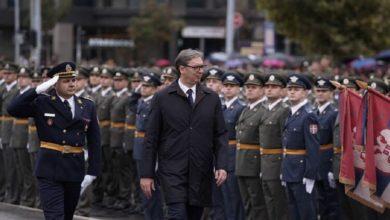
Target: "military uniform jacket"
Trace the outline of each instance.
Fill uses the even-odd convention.
[[[13,148],[19,148],[17,149],[25,148],[27,147],[28,139],[28,118],[14,118],[12,126],[12,135],[10,138],[10,147]]]
[[[245,107],[245,103],[244,103],[238,99],[237,99],[228,107],[230,108],[226,108],[226,106],[223,106],[223,113],[226,125],[228,132],[229,141],[236,141],[236,124],[241,114],[241,113]],[[229,144],[228,153],[228,164],[227,171],[230,172],[234,172],[235,168],[236,152],[236,144]]]
[[[114,148],[123,148],[124,146],[125,124],[126,115],[129,102],[129,95],[130,95],[127,91],[122,93],[119,97],[115,94],[113,100],[112,100],[110,116],[111,120],[110,137],[110,146]]]
[[[129,151],[133,150],[134,144],[134,138],[136,128],[135,123],[136,125],[136,117],[137,111],[138,101],[140,97],[140,94],[136,92],[132,92],[129,103],[127,107],[126,121],[125,131],[124,146],[127,151]]]
[[[287,105],[281,101],[274,106],[270,111],[267,105],[265,111],[261,120],[261,123],[259,127],[259,138],[260,146],[265,149],[282,149],[282,136],[284,125],[289,113],[289,109]],[[261,174],[263,180],[280,180],[281,168],[283,154],[262,154],[261,157]]]
[[[21,118],[34,117],[39,138],[42,141],[48,142],[60,145],[68,145],[78,147],[88,146],[88,167],[87,174],[97,176],[100,174],[100,161],[101,157],[100,140],[100,135],[95,106],[93,102],[90,100],[74,96],[75,112],[73,119],[65,111],[69,111],[61,100],[53,89],[49,94],[37,94],[35,89],[31,89],[16,97],[8,107],[8,111],[12,116]],[[40,148],[37,156],[37,160],[34,174],[38,177],[42,177],[57,181],[66,181],[81,182],[85,174],[85,162],[83,153],[68,153],[64,154],[59,151],[44,148]]]
[[[12,133],[13,119],[7,111],[7,108],[10,103],[14,97],[18,95],[18,89],[16,83],[8,92],[4,87],[4,92],[2,95],[2,115],[3,115],[2,120],[1,133],[2,137],[1,137],[3,145],[4,144],[9,144]]]
[[[135,125],[136,129],[136,132],[141,133],[139,134],[144,134],[146,130],[146,125],[148,121],[148,116],[150,112],[151,99],[146,101],[142,99],[140,99],[138,103],[138,105],[136,115],[136,121]],[[135,137],[134,140],[133,158],[136,160],[140,160],[142,159],[143,147],[144,137],[141,136],[143,135],[138,136],[140,137]]]
[[[244,144],[257,145],[259,149],[238,149],[239,145],[237,148],[236,155],[236,159],[235,174],[238,176],[252,176],[252,177],[260,175],[260,157],[259,134],[259,127],[260,121],[265,110],[263,103],[259,103],[252,109],[249,108],[249,106],[245,107],[241,114],[237,123],[236,132],[237,143]]]
[[[303,178],[316,180],[319,162],[319,145],[318,130],[319,126],[317,117],[310,104],[306,104],[296,111],[294,115],[289,115],[286,121],[283,132],[283,148],[289,150],[306,150],[306,153],[302,155],[285,155],[282,162],[282,180],[288,182],[302,182]]]
[[[112,104],[113,99],[115,94],[113,90],[112,89],[103,96],[101,92],[96,98],[97,118],[98,116],[99,121],[101,137],[101,144],[103,147],[111,145],[110,144],[110,114],[110,107]]]
[[[341,154],[341,146],[340,133],[339,118],[339,114],[337,114],[337,116],[335,120],[335,123],[333,127],[333,145],[334,149],[338,149],[339,152],[333,152],[332,165],[332,169],[335,179],[339,179],[340,166]]]
[[[2,123],[3,119],[3,110],[2,105],[3,107],[2,102],[3,102],[2,98],[5,91],[5,84],[3,80],[2,83],[0,85],[0,98],[1,96],[0,101],[0,123]],[[2,137],[1,132],[2,129],[0,125],[0,138]]]
[[[320,145],[324,145],[331,144],[332,148],[327,150],[320,150],[320,162],[318,170],[318,180],[327,180],[328,176],[328,172],[331,172],[332,168],[333,144],[332,146],[333,140],[333,131],[335,122],[337,115],[337,109],[331,104],[325,108],[323,112],[318,114],[319,130],[319,141]]]
[[[28,152],[30,153],[34,153],[38,152],[38,150],[40,146],[40,141],[37,132],[35,124],[34,118],[29,118],[28,135]]]

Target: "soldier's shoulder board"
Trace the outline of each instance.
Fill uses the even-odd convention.
[[[93,104],[94,102],[94,101],[89,95],[87,96],[80,96],[79,98],[83,100],[87,100],[92,102]]]

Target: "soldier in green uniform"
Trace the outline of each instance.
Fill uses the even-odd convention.
[[[261,156],[261,176],[263,191],[269,219],[287,219],[287,209],[282,207],[287,207],[287,200],[284,187],[283,187],[280,179],[283,154],[282,143],[282,134],[285,121],[289,113],[288,105],[284,104],[282,100],[282,92],[286,85],[285,81],[279,74],[269,74],[265,80],[265,93],[267,100],[264,113],[259,126],[260,152]]]
[[[90,93],[88,90],[88,80],[90,72],[90,69],[85,67],[79,67],[78,70],[78,74],[76,78],[76,91],[75,95],[79,97],[81,97],[93,100],[94,101],[90,94]]]
[[[9,146],[12,150],[15,157],[15,163],[11,171],[11,175],[15,175],[17,182],[13,182],[11,189],[11,194],[13,195],[15,194],[19,198],[15,199],[20,202],[21,205],[32,207],[34,206],[34,195],[35,189],[34,178],[32,174],[32,169],[30,159],[27,148],[28,138],[28,118],[14,118],[12,128],[12,135],[10,138],[10,144]],[[31,79],[31,73],[29,69],[24,67],[20,67],[18,73],[18,94],[22,94],[30,89]]]
[[[112,173],[112,179],[109,183],[108,188],[108,196],[104,204],[107,208],[122,209],[128,208],[130,206],[131,180],[130,182],[131,174],[130,166],[128,162],[131,156],[124,151],[124,144],[126,117],[130,94],[128,90],[128,77],[125,72],[118,69],[114,74],[114,87],[115,93],[114,98],[110,107],[111,110],[110,115],[111,122],[110,127],[110,136],[111,160],[112,170],[108,171]]]
[[[107,186],[109,183],[111,175],[110,170],[111,165],[110,154],[110,107],[114,98],[115,93],[112,88],[112,84],[113,71],[107,68],[102,68],[100,78],[101,84],[101,88],[96,97],[96,101],[97,115],[99,122],[101,138],[102,154],[102,175],[95,180],[94,184],[94,198],[93,202],[96,204],[100,204],[104,198],[104,194],[107,193]]]
[[[17,177],[12,170],[16,169],[15,162],[15,155],[13,154],[13,150],[9,147],[10,142],[10,138],[12,135],[13,117],[10,116],[7,110],[7,107],[10,103],[13,98],[18,95],[17,80],[17,76],[18,66],[14,64],[10,63],[5,63],[3,72],[5,83],[5,88],[1,98],[2,104],[2,112],[1,137],[3,149],[4,163],[4,169],[6,177],[6,197],[5,201],[9,203],[15,204],[19,203],[16,189]]]
[[[89,73],[89,86],[88,91],[90,95],[93,100],[96,100],[97,95],[98,96],[101,89],[101,85],[100,80],[101,80],[100,75],[100,70],[98,66],[93,66]]]
[[[28,142],[27,147],[29,154],[32,169],[33,168],[34,168],[36,163],[37,155],[38,150],[40,146],[40,141],[37,132],[34,119],[33,118],[29,118],[28,125]],[[43,72],[48,71],[48,68],[42,68],[40,73],[36,72],[33,73],[31,86],[32,88],[36,88],[36,86],[42,83],[42,77],[41,77]],[[39,192],[37,186],[37,182],[35,178],[34,179],[34,191],[32,197],[34,197],[34,207],[38,208],[39,207],[41,206]]]
[[[260,176],[260,168],[261,164],[260,157],[259,134],[259,123],[265,111],[263,104],[266,99],[264,96],[263,86],[264,82],[261,76],[256,74],[250,74],[245,81],[244,86],[245,94],[248,104],[244,109],[238,120],[236,130],[237,147],[236,156],[236,162],[235,173],[238,178],[240,193],[247,211],[247,219],[251,220],[258,219],[268,219],[268,218]]]
[[[168,86],[177,79],[178,79],[179,76],[178,72],[175,67],[171,66],[164,68],[161,75],[161,79],[162,85],[161,84],[160,89],[162,89]]]

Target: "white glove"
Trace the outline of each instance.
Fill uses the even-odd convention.
[[[329,186],[334,189],[336,188],[336,185],[334,176],[335,175],[331,172],[328,173],[328,178]]]
[[[315,180],[304,178],[303,179],[303,184],[305,184],[306,192],[310,194],[312,193],[314,187],[315,181]]]
[[[89,175],[85,175],[85,176],[81,184],[81,188],[80,195],[83,194],[83,193],[88,186],[96,179],[96,176]]]
[[[286,182],[284,181],[282,181],[282,174],[280,174],[281,185],[285,187],[286,187]]]
[[[83,149],[84,153],[84,158],[86,162],[88,159],[88,150]]]
[[[35,90],[37,93],[38,94],[42,93],[46,91],[51,87],[58,81],[59,77],[60,76],[56,75],[54,77],[49,80],[45,82],[44,82],[36,87],[36,90]]]

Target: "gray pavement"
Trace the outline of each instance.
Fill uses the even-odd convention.
[[[38,209],[21,206],[4,203],[0,203],[0,220],[40,220],[44,219],[42,211]],[[92,217],[88,217],[74,216],[74,220],[124,220],[141,220],[144,218],[139,215],[129,215],[123,212],[113,211],[94,208],[92,211]]]

